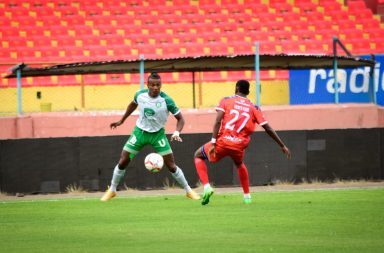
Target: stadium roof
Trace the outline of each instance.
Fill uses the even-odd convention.
[[[183,72],[206,71],[237,70],[255,70],[255,55],[251,55],[223,56],[210,56],[188,57],[165,59],[151,59],[145,60],[145,71],[150,72],[154,71],[161,72]],[[75,63],[62,64],[39,68],[32,68],[24,64],[19,64],[12,68],[12,73],[6,75],[6,78],[12,78],[16,77],[16,68],[22,67],[22,77],[61,75],[86,74],[117,73],[140,73],[140,60],[118,60],[114,61],[84,62]],[[331,55],[293,55],[279,54],[277,55],[263,54],[260,57],[260,69],[297,69],[320,68],[333,68],[333,61],[334,57]],[[355,57],[345,56],[337,56],[337,60],[338,68],[352,68],[364,66],[374,66],[375,61]]]

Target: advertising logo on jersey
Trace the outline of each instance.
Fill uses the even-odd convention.
[[[149,108],[144,108],[144,114],[146,118],[149,118],[154,116],[155,115],[155,111],[153,109]]]
[[[289,72],[290,76],[290,104],[303,104],[326,103],[335,103],[334,69],[310,69],[308,70],[292,70]],[[361,68],[349,69],[338,69],[337,73],[338,85],[338,94],[340,103],[366,103],[373,102],[373,97],[372,90],[373,84],[370,80],[370,67],[359,67]],[[374,80],[377,105],[384,105],[384,55],[376,55],[375,57],[376,63]],[[370,58],[368,55],[361,58]]]

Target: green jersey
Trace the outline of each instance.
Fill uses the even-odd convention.
[[[161,91],[159,95],[154,98],[150,97],[148,93],[148,89],[144,89],[136,92],[134,97],[134,101],[139,107],[139,116],[137,121],[136,126],[145,131],[150,132],[157,132],[165,126],[170,111],[173,115],[177,115],[180,111],[171,97],[170,97],[165,93]]]

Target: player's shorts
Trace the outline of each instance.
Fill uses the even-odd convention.
[[[243,162],[244,154],[244,150],[230,149],[223,145],[220,145],[220,143],[216,143],[216,155],[210,154],[209,153],[210,147],[211,149],[212,143],[208,142],[201,147],[201,150],[205,158],[209,160],[210,162],[214,163],[219,161],[223,158],[227,156],[231,157],[235,164],[239,164]]]
[[[145,145],[150,145],[154,148],[156,152],[163,156],[172,153],[172,150],[168,140],[165,134],[165,130],[163,129],[153,133],[144,131],[139,128],[136,125],[131,135],[124,146],[124,150],[134,155],[136,155]]]

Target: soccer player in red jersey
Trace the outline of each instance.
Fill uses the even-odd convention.
[[[244,80],[239,80],[236,84],[235,96],[224,97],[216,108],[217,114],[213,129],[212,140],[201,147],[196,151],[194,160],[197,172],[204,187],[202,205],[208,204],[210,198],[214,192],[209,183],[207,168],[204,160],[214,163],[227,156],[231,157],[236,166],[244,194],[244,203],[251,203],[251,196],[249,190],[249,181],[247,168],[243,162],[244,153],[250,141],[250,136],[254,131],[256,124],[261,125],[269,135],[281,147],[283,154],[284,152],[289,160],[291,156],[290,151],[264,117],[259,107],[255,106],[247,97],[250,85],[248,81]]]

